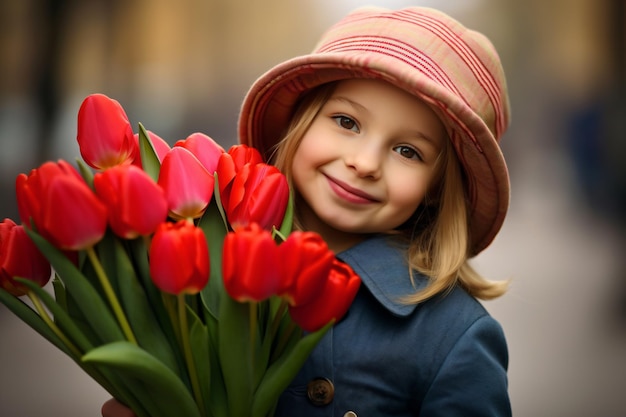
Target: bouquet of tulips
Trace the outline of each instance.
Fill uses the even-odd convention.
[[[292,199],[285,176],[274,167],[263,163],[258,151],[238,144],[226,151],[208,136],[197,132],[172,146],[140,124],[136,134],[119,102],[96,93],[87,97],[79,108],[77,138],[82,158],[76,166],[62,160],[46,163],[15,180],[20,225],[8,218],[0,223],[0,300],[17,316],[71,358],[113,396],[131,408],[140,417],[246,417],[271,415],[277,400],[322,336],[349,308],[361,281],[347,265],[338,261],[318,234],[292,230]]]

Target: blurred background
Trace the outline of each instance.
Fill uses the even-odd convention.
[[[14,193],[14,177],[50,159],[75,160],[79,155],[75,142],[77,110],[85,96],[98,91],[120,101],[135,126],[139,121],[172,144],[196,131],[207,133],[227,148],[236,141],[236,122],[240,102],[253,80],[279,61],[310,51],[322,31],[356,6],[373,4],[394,8],[417,5],[437,7],[490,37],[500,53],[507,74],[514,121],[502,142],[512,181],[512,201],[507,221],[493,244],[474,261],[480,271],[495,279],[512,278],[512,291],[500,299],[484,304],[502,324],[508,337],[510,353],[509,381],[515,417],[626,417],[626,270],[625,233],[626,183],[626,9],[624,0],[441,0],[437,1],[277,0],[65,0],[0,0],[0,218],[18,219]],[[99,416],[100,406],[109,396],[75,365],[1,306],[0,311],[0,415],[8,417],[64,416],[71,417]]]

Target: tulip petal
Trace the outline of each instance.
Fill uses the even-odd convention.
[[[220,157],[225,151],[221,146],[210,137],[202,133],[193,133],[183,140],[176,142],[174,146],[180,146],[185,148],[191,152],[202,164],[206,168],[208,172],[212,174],[216,171]]]
[[[164,158],[159,175],[158,182],[165,192],[170,212],[177,218],[199,218],[205,210],[213,195],[214,179],[213,175],[207,171],[196,157],[184,147],[173,147],[169,153]]]

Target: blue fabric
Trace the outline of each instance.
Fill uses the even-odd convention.
[[[417,305],[404,305],[396,297],[414,292],[426,284],[426,277],[416,275],[416,289],[411,283],[405,258],[405,249],[386,237],[380,236],[368,240],[338,255],[340,259],[349,264],[361,277],[363,284],[348,313],[319,343],[296,378],[282,396],[275,417],[343,417],[348,410],[360,417],[383,416],[460,417],[489,416],[511,416],[507,387],[508,352],[502,329],[477,300],[458,287],[446,294]],[[307,383],[318,377],[327,378],[334,383],[334,398],[330,404],[316,407],[307,398]]]

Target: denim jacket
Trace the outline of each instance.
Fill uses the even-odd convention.
[[[401,304],[397,297],[415,292],[427,284],[425,277],[415,274],[415,287],[411,283],[405,258],[406,249],[387,237],[379,236],[365,241],[338,255],[341,260],[347,263],[360,275],[363,284],[347,314],[325,336],[315,349],[295,379],[280,398],[275,417],[354,417],[403,416],[439,417],[510,416],[511,411],[507,388],[508,353],[504,334],[498,322],[492,318],[479,302],[458,286],[446,294],[416,305]]]

